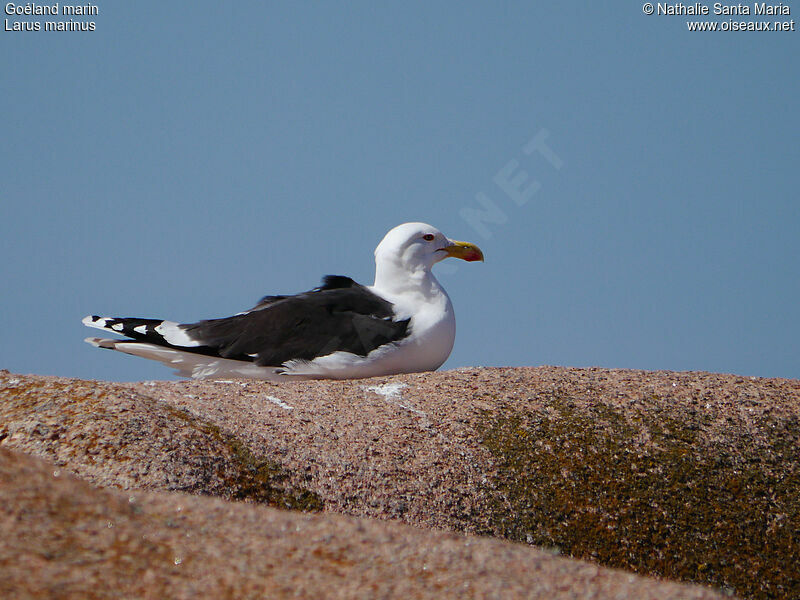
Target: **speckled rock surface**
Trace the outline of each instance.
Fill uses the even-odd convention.
[[[180,490],[293,508],[401,521],[416,526],[506,538],[640,573],[708,584],[752,598],[800,597],[800,525],[800,381],[747,378],[731,375],[542,367],[509,369],[469,369],[357,381],[274,384],[262,382],[150,382],[122,384],[0,374],[0,444],[42,457],[98,485],[128,489]]]
[[[579,599],[590,598],[711,599],[721,597],[710,590],[657,581],[554,556],[537,549],[502,541],[421,530],[400,524],[332,515],[315,515],[175,493],[136,492],[98,489],[31,456],[0,448],[0,596],[5,599],[194,598],[236,599],[257,598],[503,598]]]

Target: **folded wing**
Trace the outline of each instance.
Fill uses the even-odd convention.
[[[88,325],[128,336],[134,340],[194,353],[253,363],[258,366],[279,366],[290,360],[311,360],[340,350],[364,357],[377,347],[402,340],[409,334],[409,319],[395,320],[392,304],[349,278],[338,276],[327,276],[319,288],[293,296],[267,296],[252,309],[231,317],[207,320],[191,324],[185,324],[149,319],[89,317],[83,321]]]

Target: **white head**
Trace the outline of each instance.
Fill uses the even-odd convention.
[[[389,231],[375,250],[376,268],[376,286],[382,270],[393,272],[402,271],[409,275],[429,273],[434,264],[448,257],[454,257],[469,261],[483,261],[483,255],[480,249],[474,244],[449,239],[435,227],[427,224],[414,222],[400,225]]]

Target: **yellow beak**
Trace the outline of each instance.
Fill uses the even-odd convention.
[[[450,239],[451,245],[443,249],[448,255],[448,256],[462,259],[469,262],[476,261],[484,261],[484,257],[482,252],[479,247],[474,244],[467,242],[452,240]]]

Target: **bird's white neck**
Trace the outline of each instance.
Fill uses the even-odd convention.
[[[374,289],[379,290],[385,294],[393,295],[420,294],[428,299],[445,292],[429,268],[421,267],[415,270],[409,270],[405,266],[393,261],[376,261],[376,271]]]

